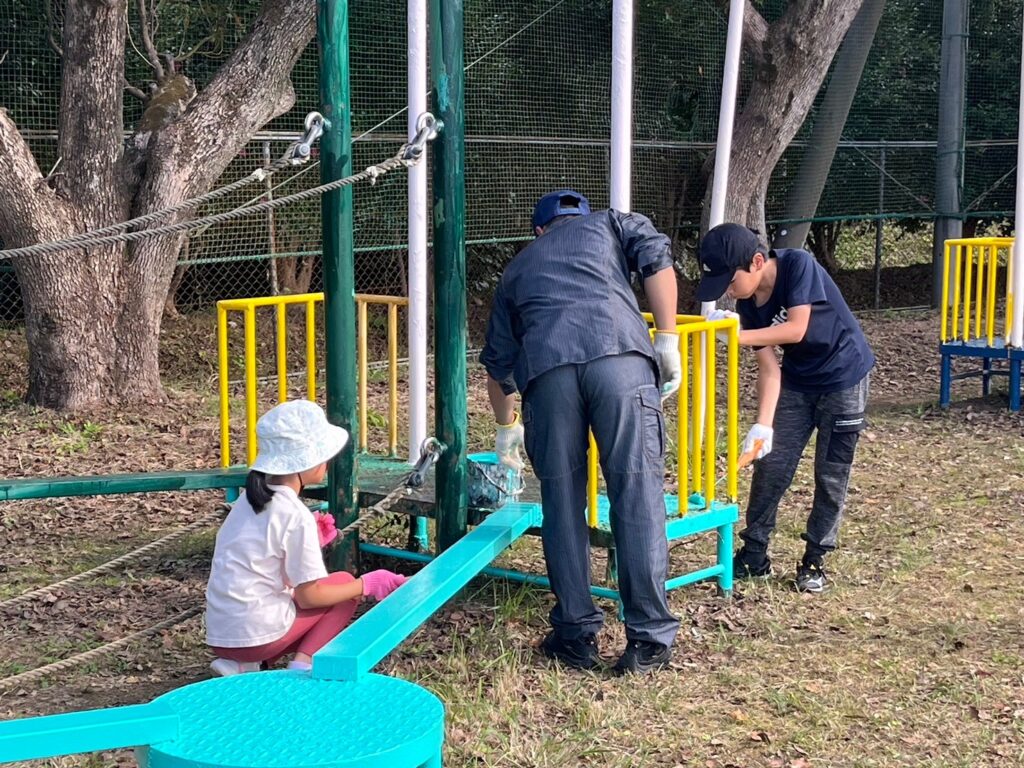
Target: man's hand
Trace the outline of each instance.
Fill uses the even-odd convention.
[[[518,413],[516,413],[511,424],[497,424],[496,434],[495,451],[501,462],[517,471],[521,471],[525,465],[521,455],[521,450],[524,445],[524,429]]]
[[[729,310],[719,309],[712,309],[706,317],[706,321],[715,321],[734,318],[739,319],[738,313]],[[727,330],[722,329],[716,332],[717,338],[723,343],[728,343],[729,335]]]
[[[664,400],[679,389],[682,375],[681,362],[679,347],[679,337],[676,332],[656,331],[654,339],[654,347],[657,357],[661,380],[661,395]]]
[[[743,454],[753,453],[752,460],[757,460],[762,458],[771,452],[773,439],[773,428],[759,423],[755,423],[748,433],[743,446]]]

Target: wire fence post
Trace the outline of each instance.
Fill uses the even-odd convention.
[[[885,209],[886,146],[883,140],[879,153],[879,182],[878,215],[875,222],[875,251],[874,274],[874,308],[879,310],[881,302],[880,291],[882,262],[884,221],[882,217]]]
[[[267,209],[268,242],[268,269],[271,295],[275,296],[279,295],[279,285],[277,273],[275,231],[275,217],[273,209]],[[262,146],[263,152],[264,167],[269,168],[271,164],[271,149],[269,141],[264,141]],[[273,200],[273,188],[271,179],[269,175],[265,181],[266,191],[265,200]]]

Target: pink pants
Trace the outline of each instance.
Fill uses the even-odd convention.
[[[257,646],[228,648],[211,646],[211,650],[219,657],[241,662],[274,662],[284,655],[297,652],[311,655],[324,646],[349,624],[361,599],[357,598],[325,608],[304,609],[297,607],[294,621],[287,633],[282,637],[269,643]],[[354,581],[354,576],[346,572],[340,571],[328,575],[322,582],[333,584],[344,584]]]

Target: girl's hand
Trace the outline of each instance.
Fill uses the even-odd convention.
[[[364,596],[372,597],[378,601],[382,600],[407,581],[407,577],[380,568],[365,574],[361,578]]]
[[[338,535],[334,519],[329,513],[315,512],[319,542],[320,547],[323,548],[332,542]]]

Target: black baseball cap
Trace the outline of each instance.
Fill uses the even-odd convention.
[[[745,226],[733,223],[724,223],[710,229],[705,235],[701,242],[698,255],[701,273],[701,279],[696,291],[696,299],[702,302],[715,301],[725,293],[737,270],[749,266],[755,253],[766,251],[757,234]]]

